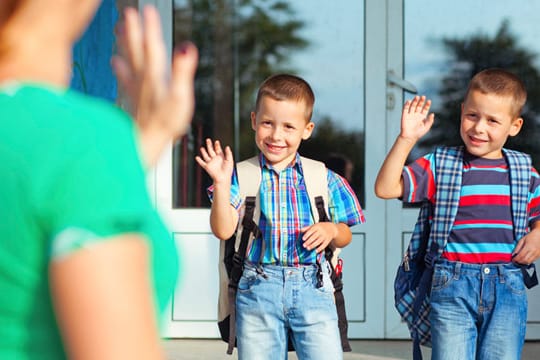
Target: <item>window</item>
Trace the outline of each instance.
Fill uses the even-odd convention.
[[[519,135],[509,140],[506,146],[531,154],[536,168],[540,167],[540,151],[538,117],[540,110],[540,71],[539,64],[540,45],[538,41],[540,29],[537,25],[537,15],[540,10],[540,3],[530,0],[522,0],[511,2],[500,0],[437,2],[425,0],[405,0],[405,77],[417,86],[420,93],[429,96],[433,101],[432,110],[436,115],[434,127],[420,143],[412,157],[416,158],[438,144],[453,145],[460,144],[459,125],[461,104],[469,81],[472,76],[485,68],[496,67],[507,69],[520,77],[527,87],[528,97],[526,106],[523,112],[524,124]]]
[[[304,142],[300,149],[302,155],[325,161],[331,157],[334,164],[346,164],[350,172],[350,183],[363,204],[364,192],[364,89],[363,63],[364,55],[363,1],[353,0],[342,1],[339,6],[324,0],[301,1],[255,0],[175,0],[174,5],[174,43],[178,44],[187,39],[192,40],[200,50],[200,61],[196,82],[196,111],[189,134],[174,146],[173,167],[173,207],[209,207],[205,189],[212,182],[193,159],[206,138],[218,139],[225,145],[231,146],[236,160],[242,160],[257,153],[250,124],[250,115],[258,86],[269,75],[280,72],[290,72],[307,80],[313,88],[316,98],[313,119],[316,125],[312,138]]]

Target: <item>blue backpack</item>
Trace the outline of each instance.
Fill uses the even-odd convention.
[[[420,345],[431,346],[431,337],[429,317],[430,307],[429,296],[434,265],[444,249],[457,213],[460,195],[463,165],[463,147],[440,147],[435,150],[434,157],[435,167],[436,198],[435,207],[426,201],[422,204],[412,237],[396,275],[394,282],[395,306],[403,321],[407,324],[413,343],[413,360],[422,360]],[[532,163],[528,155],[512,150],[502,149],[509,166],[512,212],[515,238],[519,239],[526,234],[528,226],[527,216],[528,193],[530,184]],[[530,288],[538,284],[534,264],[522,267],[525,285]],[[530,267],[533,271],[532,275],[527,271]]]

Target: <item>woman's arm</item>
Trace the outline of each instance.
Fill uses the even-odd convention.
[[[150,267],[147,243],[143,237],[135,234],[124,234],[92,245],[61,258],[53,260],[49,270],[51,293],[55,312],[68,357],[79,360],[96,359],[102,360],[135,359],[163,359],[158,330],[153,294],[150,278]]]

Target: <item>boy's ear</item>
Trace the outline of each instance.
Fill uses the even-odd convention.
[[[509,136],[516,136],[520,131],[523,124],[523,119],[520,117],[513,120],[511,126],[509,133]]]
[[[251,119],[251,125],[253,130],[256,131],[256,113],[252,111],[250,115]]]
[[[307,140],[311,135],[313,131],[315,124],[311,121],[307,123],[303,133],[302,138],[303,140]]]

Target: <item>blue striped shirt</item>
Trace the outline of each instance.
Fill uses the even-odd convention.
[[[442,256],[450,260],[472,263],[489,263],[510,262],[512,252],[518,239],[514,239],[510,189],[509,170],[505,158],[493,159],[487,159],[475,157],[465,151],[464,157],[462,181],[458,211],[448,239],[447,245]],[[433,154],[428,154],[405,168],[403,173],[404,185],[404,201],[415,202],[424,200],[435,201],[435,176],[433,166]],[[540,220],[540,180],[537,171],[533,169],[529,188],[528,219],[530,224]]]

